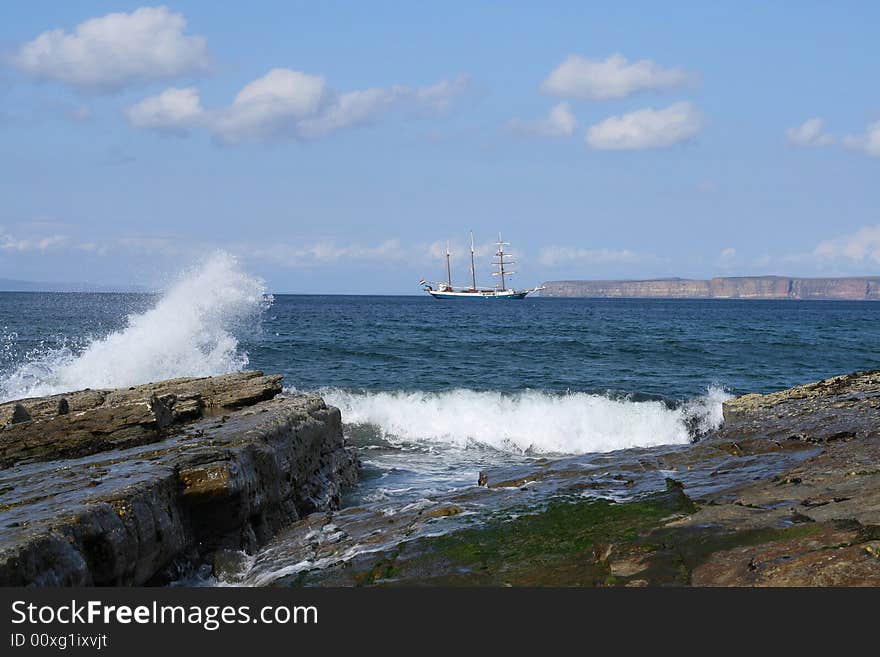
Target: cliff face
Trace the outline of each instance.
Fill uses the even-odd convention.
[[[335,509],[341,504],[341,488],[356,481],[358,460],[344,446],[339,410],[314,397],[280,395],[280,376],[265,376],[255,371],[202,379],[179,379],[127,389],[86,391],[0,405],[0,585],[135,585],[167,581],[192,564],[213,563],[215,570],[229,554],[239,550],[253,551],[285,526],[313,511]]]
[[[687,298],[700,299],[719,298],[742,299],[800,299],[823,300],[880,300],[880,277],[842,278],[797,278],[773,276],[753,277],[717,277],[710,280],[677,279],[589,281],[585,280],[551,281],[543,283],[542,296],[555,297],[633,298]]]

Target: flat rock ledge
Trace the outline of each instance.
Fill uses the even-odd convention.
[[[281,395],[281,376],[252,371],[214,377],[176,379],[118,390],[88,390],[0,404],[0,586],[138,585],[167,583],[199,564],[222,562],[231,551],[253,552],[284,527],[314,511],[328,511],[340,507],[343,488],[356,482],[358,462],[343,442],[340,410],[326,406],[321,397]]]

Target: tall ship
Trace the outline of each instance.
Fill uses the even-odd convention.
[[[474,238],[471,231],[470,238],[470,264],[471,286],[456,286],[452,285],[451,266],[451,253],[448,242],[446,249],[446,269],[447,277],[446,281],[434,282],[423,280],[418,281],[424,290],[436,299],[523,299],[529,294],[539,291],[542,287],[519,290],[507,286],[507,278],[516,273],[508,268],[515,263],[503,249],[511,243],[503,241],[500,233],[496,243],[497,249],[494,255],[496,259],[491,262],[498,270],[491,272],[493,276],[498,277],[498,283],[490,287],[477,287],[476,280]]]

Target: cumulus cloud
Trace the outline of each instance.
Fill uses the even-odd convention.
[[[247,84],[237,95],[230,106],[214,112],[211,121],[213,131],[225,141],[234,143],[259,140],[271,135],[295,135],[298,121],[315,114],[328,100],[328,92],[324,78],[288,69],[275,68],[262,77]]]
[[[112,13],[80,23],[72,32],[56,29],[44,32],[22,46],[13,57],[12,62],[20,71],[37,78],[59,81],[82,91],[100,93],[117,91],[130,85],[171,79],[181,75],[206,70],[209,60],[205,37],[184,35],[186,20],[183,15],[161,6],[140,8],[130,13]]]
[[[300,135],[306,137],[319,137],[352,126],[366,124],[373,121],[384,111],[392,106],[399,98],[400,90],[396,88],[388,90],[379,88],[353,91],[339,95],[321,112],[312,117],[304,119],[296,127],[296,132]]]
[[[693,137],[699,133],[703,125],[702,114],[690,102],[678,102],[664,109],[657,110],[649,108],[622,115],[612,116],[590,127],[587,132],[586,141],[591,148],[603,150],[630,150],[664,148]]]
[[[605,59],[591,59],[572,53],[541,83],[540,90],[543,94],[587,100],[605,100],[623,98],[640,91],[653,90],[657,91],[679,87],[691,81],[695,76],[679,68],[665,68],[650,60],[641,60],[630,63],[623,55],[615,54]]]
[[[198,91],[192,87],[186,88],[170,88],[155,96],[147,98],[136,104],[126,108],[122,111],[130,123],[135,127],[175,133],[183,133],[195,126],[200,122],[204,115]]]
[[[789,145],[800,147],[810,147],[832,145],[835,141],[834,137],[824,133],[824,122],[822,118],[815,117],[807,120],[797,127],[791,128],[786,131],[786,137]]]
[[[428,87],[414,89],[404,85],[396,85],[389,88],[374,88],[338,93],[328,86],[324,77],[290,69],[276,68],[242,88],[228,107],[206,109],[201,106],[197,90],[191,89],[171,89],[126,108],[124,112],[130,123],[136,127],[161,131],[185,131],[195,126],[203,127],[221,141],[230,144],[267,141],[317,138],[345,128],[372,122],[393,108],[408,107],[417,110],[439,111],[464,91],[460,77],[455,81],[444,81]]]
[[[515,118],[508,122],[508,130],[520,134],[547,137],[569,137],[573,135],[577,126],[577,120],[567,103],[560,103],[551,109],[547,116],[536,120],[523,120]]]
[[[868,125],[865,132],[860,135],[852,135],[848,136],[843,140],[846,147],[861,151],[873,157],[880,157],[880,121],[876,121]]]
[[[737,253],[735,249],[731,247],[727,247],[721,250],[719,257],[721,261],[729,261],[736,257]]]
[[[539,263],[545,266],[552,267],[570,263],[575,263],[599,265],[635,263],[642,259],[639,255],[629,249],[587,249],[563,246],[549,246],[541,249],[538,258]]]
[[[846,259],[856,262],[872,261],[880,264],[880,224],[872,226],[866,226],[851,234],[824,241],[818,244],[813,253],[821,259]]]

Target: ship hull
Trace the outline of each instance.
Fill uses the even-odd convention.
[[[477,299],[497,299],[518,300],[523,299],[532,291],[518,291],[454,292],[430,290],[428,292],[433,298],[443,300],[453,300],[466,299],[470,300]]]

